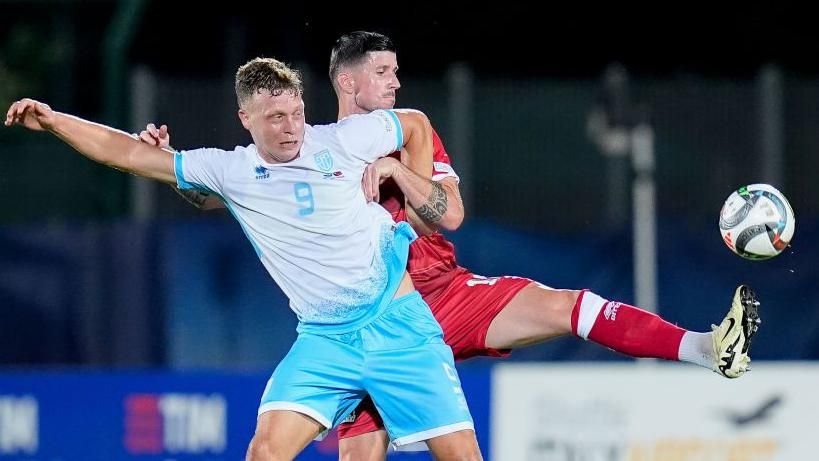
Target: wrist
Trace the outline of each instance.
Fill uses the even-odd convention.
[[[397,180],[404,175],[406,167],[399,161],[395,159],[390,159],[390,165],[391,167],[389,171],[389,176],[395,180]]]
[[[53,114],[53,118],[51,124],[43,127],[47,131],[55,135],[59,135],[62,127],[64,123],[65,118],[64,114],[55,111]]]

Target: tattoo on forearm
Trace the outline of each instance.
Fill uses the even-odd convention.
[[[187,201],[198,208],[202,208],[205,202],[209,196],[209,194],[189,189],[183,190],[176,188],[177,192]]]
[[[432,190],[425,204],[416,209],[418,215],[425,221],[429,223],[436,223],[441,220],[443,216],[446,212],[448,207],[447,202],[447,196],[442,185],[434,181],[432,183]]]

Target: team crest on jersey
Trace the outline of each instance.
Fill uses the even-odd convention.
[[[260,165],[259,165],[255,167],[254,171],[256,176],[255,176],[257,180],[269,178],[270,174],[266,168]]]
[[[314,154],[314,160],[319,170],[325,173],[331,173],[334,164],[332,156],[328,149]]]

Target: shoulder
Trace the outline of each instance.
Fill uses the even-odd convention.
[[[338,123],[331,123],[333,124],[313,125],[305,125],[304,145],[309,148],[315,146],[333,145],[336,144],[339,136]]]
[[[393,110],[389,110],[377,109],[377,110],[364,114],[354,114],[346,117],[336,124],[341,128],[360,126],[370,126],[374,124],[382,124],[388,127],[398,123],[398,119]]]
[[[337,130],[338,123],[332,123],[328,124],[314,125],[305,124],[305,138],[312,137],[318,137],[325,136],[334,132]]]
[[[196,157],[202,161],[210,163],[215,167],[222,170],[230,170],[237,166],[258,163],[258,157],[256,147],[253,143],[245,146],[237,145],[232,150],[211,148],[209,149],[199,149],[185,153],[182,155],[194,157],[190,154],[197,151]]]
[[[226,161],[235,162],[244,162],[249,161],[254,162],[258,155],[255,144],[250,144],[248,145],[244,146],[238,145],[232,150],[220,152]]]
[[[191,149],[182,149],[175,152],[184,155],[197,153],[216,156],[220,156],[226,158],[233,158],[245,155],[254,155],[256,151],[256,148],[254,144],[250,144],[246,146],[237,145],[232,150],[210,147]]]

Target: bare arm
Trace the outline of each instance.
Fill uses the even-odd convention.
[[[410,223],[417,229],[422,226],[433,229],[438,227],[451,231],[456,230],[464,220],[464,209],[457,182],[454,178],[446,178],[440,181],[435,181],[431,179],[433,167],[431,158],[427,164],[427,159],[422,156],[415,156],[409,155],[402,151],[402,166],[418,175],[428,172],[422,179],[431,185],[431,189],[426,199],[420,207],[410,200],[408,193],[412,186],[407,180],[402,187],[403,171],[393,178],[404,194],[407,202],[407,213]]]
[[[35,131],[49,131],[85,156],[94,161],[123,171],[168,183],[176,184],[173,153],[141,142],[125,132],[85,120],[66,114],[53,111],[48,105],[29,99],[24,99],[11,104],[5,122],[6,126],[18,124]]]
[[[448,230],[456,230],[463,220],[463,207],[458,190],[456,181],[449,179],[440,182],[432,181],[433,155],[432,129],[426,116],[419,112],[411,111],[396,111],[404,132],[404,148],[401,154],[401,163],[391,158],[382,158],[367,167],[361,184],[368,200],[379,200],[378,186],[385,179],[391,176],[406,197],[408,219],[418,233],[427,234],[436,231],[438,226]]]

